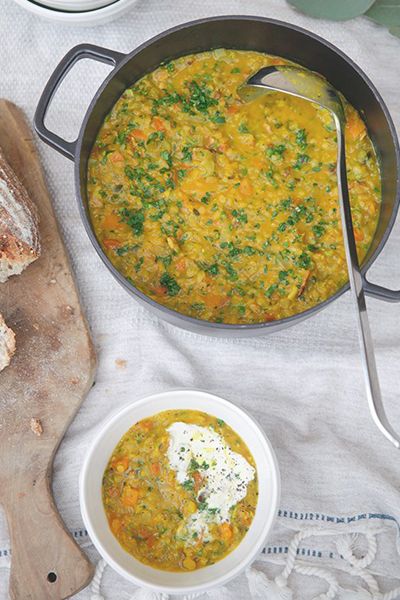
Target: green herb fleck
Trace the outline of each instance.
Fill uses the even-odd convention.
[[[185,162],[191,162],[192,160],[192,153],[189,147],[190,146],[184,146],[182,150],[182,155],[184,163]]]
[[[268,147],[266,151],[268,157],[276,156],[281,157],[282,157],[287,147],[283,144],[276,144],[278,145]]]
[[[307,154],[297,154],[296,162],[294,163],[293,168],[297,170],[301,169],[303,165],[309,162],[310,158]]]
[[[226,122],[226,120],[224,116],[218,111],[216,111],[215,115],[213,115],[210,119],[213,123],[220,124],[222,124]]]
[[[323,224],[317,224],[319,225],[314,225],[312,228],[312,230],[315,236],[318,238],[322,237],[322,236],[325,232],[325,228]]]
[[[162,263],[163,264],[165,268],[169,267],[172,261],[172,257],[171,255],[168,255],[164,256],[156,256],[156,260],[158,263],[158,261]]]
[[[171,169],[172,166],[172,158],[171,154],[167,151],[162,151],[160,154],[161,158],[163,158]]]
[[[124,208],[119,211],[119,215],[121,216],[121,220],[125,223],[131,228],[135,235],[140,235],[143,233],[144,221],[145,220],[144,213],[142,209],[138,210],[128,209],[129,208]]]
[[[184,100],[183,104],[183,108],[185,112],[191,112],[194,108],[198,111],[203,113],[207,112],[210,107],[218,104],[218,101],[212,97],[211,92],[205,85],[201,86],[195,81],[193,81],[188,84],[190,94],[189,98]]]
[[[183,488],[188,491],[192,491],[194,488],[194,484],[193,480],[186,480],[182,485]]]
[[[174,278],[168,273],[164,273],[160,279],[160,284],[166,288],[169,296],[175,296],[180,292],[181,288]]]
[[[200,467],[199,463],[196,460],[192,458],[189,465],[189,471],[197,471]]]
[[[277,284],[273,284],[269,286],[269,287],[265,292],[265,296],[269,298],[271,297],[273,293],[277,290],[278,286]]]
[[[233,211],[232,209],[232,216],[235,217],[236,220],[241,223],[246,223],[248,222],[248,218],[247,215],[243,209],[239,209],[239,210],[234,209]]]
[[[144,261],[144,257],[140,257],[140,258],[135,265],[134,268],[136,272],[139,272],[142,266]]]
[[[206,270],[209,274],[214,276],[218,274],[219,272],[219,267],[217,263],[215,263],[206,269]]]
[[[311,264],[311,259],[309,255],[305,252],[301,253],[296,262],[296,264],[300,267],[304,269],[309,269],[309,268]]]
[[[298,129],[296,133],[296,142],[299,147],[304,151],[307,146],[307,134],[305,129]]]
[[[229,277],[229,279],[234,281],[238,279],[238,275],[236,270],[234,269],[230,263],[225,263],[225,265],[224,265]]]

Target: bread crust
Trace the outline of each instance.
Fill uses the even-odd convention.
[[[37,211],[25,188],[0,152],[0,283],[6,281],[10,275],[18,274],[40,256],[39,221]]]
[[[7,326],[2,315],[0,313],[0,372],[9,365],[16,348],[15,335],[12,329]]]

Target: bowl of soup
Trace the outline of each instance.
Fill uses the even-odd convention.
[[[195,593],[223,584],[236,576],[252,562],[262,550],[275,519],[280,495],[280,478],[275,454],[263,430],[248,413],[225,399],[201,391],[179,390],[146,397],[125,407],[104,423],[95,437],[83,464],[80,479],[80,499],[82,515],[90,537],[101,555],[118,573],[138,585],[157,591],[174,594]]]
[[[265,66],[297,64],[322,74],[341,93],[346,117],[345,133],[350,199],[357,250],[364,276],[385,243],[395,219],[399,201],[399,150],[393,123],[378,92],[357,65],[331,44],[295,26],[255,17],[217,17],[179,26],[149,41],[128,55],[89,45],[78,46],[65,57],[53,75],[41,99],[35,119],[37,131],[44,140],[75,161],[76,188],[83,221],[97,251],[118,282],[160,317],[185,328],[214,335],[255,335],[275,331],[311,316],[349,289],[337,193],[335,127],[328,112],[304,100],[275,92],[248,103],[242,101],[236,91],[250,76]],[[91,103],[77,142],[66,142],[45,127],[43,119],[57,83],[77,60],[87,57],[98,59],[116,66]],[[400,300],[400,294],[365,281],[365,293],[389,300]]]

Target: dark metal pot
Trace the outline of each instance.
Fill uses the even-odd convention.
[[[397,214],[400,198],[399,172],[400,156],[398,141],[392,120],[380,95],[361,69],[339,50],[329,43],[312,33],[292,25],[270,19],[255,17],[227,16],[204,19],[180,25],[151,39],[127,55],[107,49],[87,44],[77,46],[67,53],[55,70],[45,88],[39,102],[34,119],[36,131],[45,142],[75,162],[75,183],[80,212],[87,232],[97,252],[107,267],[124,288],[160,317],[175,325],[194,331],[211,335],[250,336],[266,334],[299,322],[313,315],[349,289],[348,284],[327,300],[306,311],[285,319],[259,324],[241,325],[219,324],[188,317],[161,305],[145,295],[122,276],[111,263],[101,248],[95,236],[89,216],[86,183],[88,156],[104,119],[124,90],[145,74],[155,69],[160,63],[183,55],[221,47],[260,51],[284,57],[322,74],[362,113],[379,156],[383,186],[382,208],[378,225],[372,244],[363,266],[365,292],[371,296],[388,301],[400,301],[400,291],[393,291],[368,282],[365,274],[386,243]],[[75,142],[67,142],[46,128],[44,121],[49,104],[60,83],[73,65],[82,58],[89,58],[109,64],[115,67],[95,95],[84,118],[78,138]]]

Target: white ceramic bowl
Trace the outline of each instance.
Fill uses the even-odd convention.
[[[173,594],[187,594],[205,591],[213,587],[221,585],[236,576],[254,560],[262,549],[275,519],[280,495],[280,476],[275,454],[264,432],[249,414],[227,400],[202,391],[181,390],[162,393],[146,397],[123,408],[106,421],[101,427],[94,440],[84,461],[80,477],[80,506],[86,528],[95,546],[104,559],[122,576],[139,586],[146,587],[155,591]],[[187,573],[166,572],[144,565],[129,554],[121,547],[109,528],[102,502],[101,491],[103,473],[110,457],[118,441],[133,424],[156,413],[170,409],[187,409],[203,411],[223,420],[239,434],[247,445],[255,460],[258,474],[259,492],[258,502],[254,518],[248,532],[237,548],[223,559],[211,566]]]
[[[54,21],[68,25],[78,26],[99,25],[111,21],[120,17],[130,11],[137,2],[137,0],[117,0],[111,4],[94,10],[79,12],[71,12],[63,10],[58,10],[41,5],[38,0],[38,3],[27,0],[13,0],[19,5],[35,15],[49,20]]]

